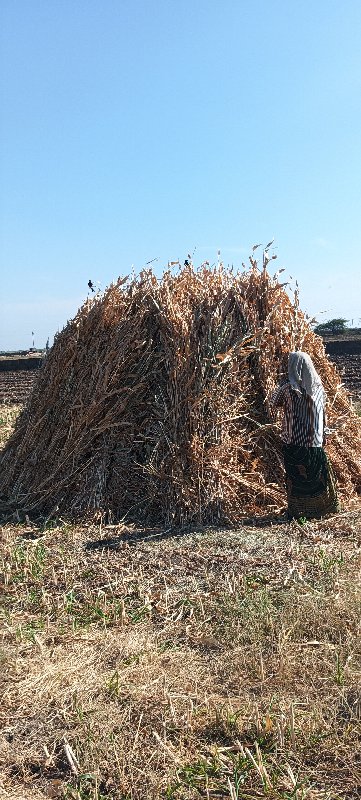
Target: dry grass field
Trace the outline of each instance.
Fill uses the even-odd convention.
[[[44,800],[49,797],[67,800],[192,800],[198,798],[328,800],[361,798],[361,511],[355,508],[322,522],[286,524],[278,519],[261,526],[250,520],[236,530],[138,530],[122,525],[73,527],[62,521],[5,523],[1,529],[1,680],[0,797],[15,800]],[[2,407],[1,416],[2,441],[8,437],[18,409]]]

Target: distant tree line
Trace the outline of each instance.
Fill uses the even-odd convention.
[[[314,329],[314,332],[320,335],[329,333],[334,334],[341,333],[345,332],[346,328],[346,324],[349,320],[342,318],[334,318],[336,319],[329,320],[323,323],[316,325]]]

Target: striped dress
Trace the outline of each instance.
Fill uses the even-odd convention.
[[[322,447],[323,443],[325,408],[325,393],[321,384],[317,388],[312,399],[302,387],[298,392],[292,388],[290,383],[285,383],[278,388],[272,397],[271,404],[274,408],[283,407],[284,414],[281,438],[285,444],[290,444],[308,447]]]
[[[283,442],[283,452],[286,475],[286,482],[289,518],[318,518],[339,510],[335,480],[331,466],[323,447],[325,416],[325,395],[322,384],[318,385],[312,397],[302,388],[297,392],[289,383],[285,383],[278,388],[271,398],[271,407],[284,411],[281,437]]]

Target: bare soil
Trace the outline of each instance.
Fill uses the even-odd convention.
[[[0,404],[25,404],[30,393],[38,374],[38,370],[20,370],[18,371],[0,372]]]
[[[361,401],[361,353],[359,354],[343,354],[341,355],[337,354],[330,356],[331,359],[338,369],[343,381],[345,385],[352,394],[356,401]]]

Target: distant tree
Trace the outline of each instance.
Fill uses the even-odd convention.
[[[329,333],[335,334],[344,332],[346,329],[346,324],[349,320],[342,318],[334,318],[336,319],[329,320],[314,327],[315,333],[322,335],[322,334]]]

